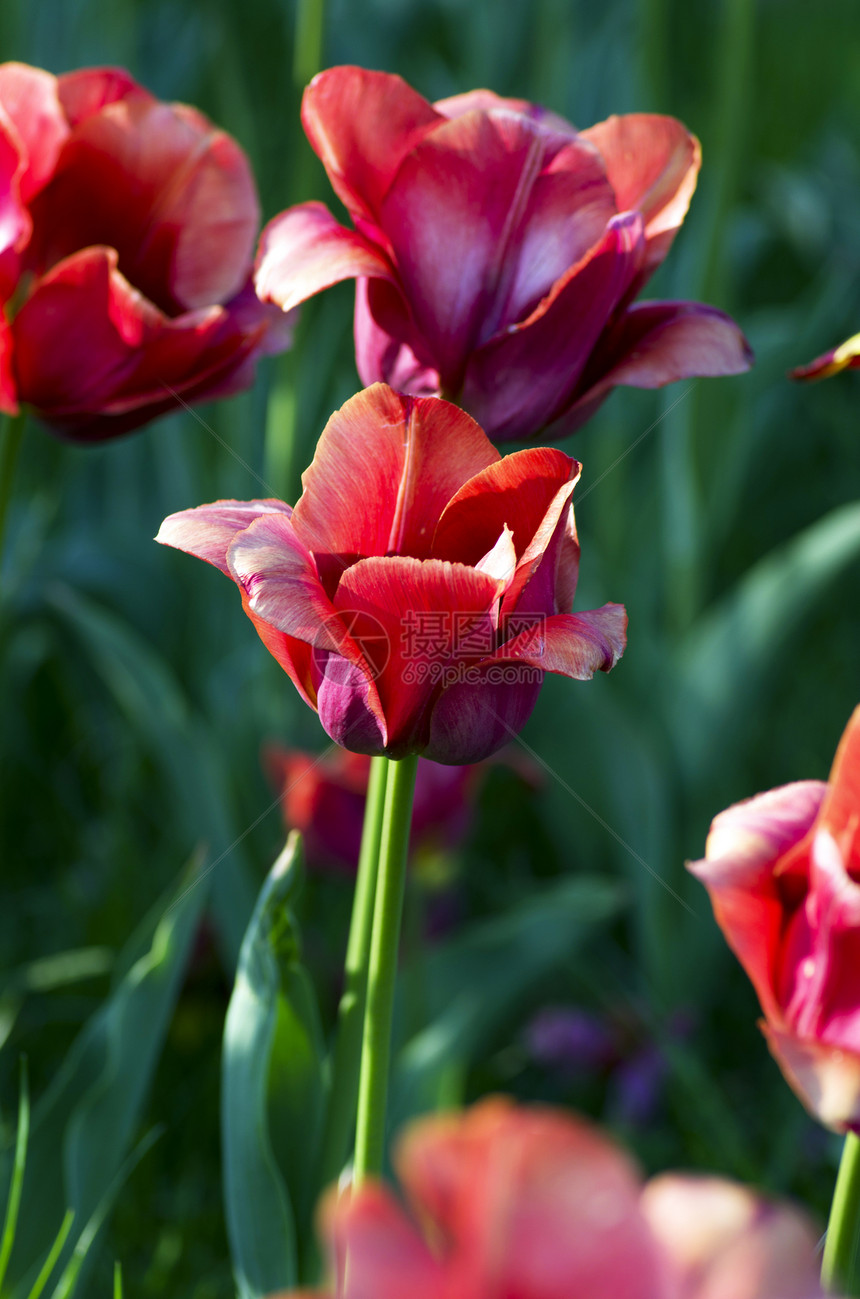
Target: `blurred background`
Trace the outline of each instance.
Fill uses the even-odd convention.
[[[473,789],[466,834],[412,878],[397,1114],[499,1090],[576,1106],[611,1126],[650,1169],[701,1166],[801,1197],[824,1214],[840,1144],[807,1118],[779,1075],[755,1026],[758,1006],[683,861],[702,855],[710,817],[731,802],[793,779],[826,776],[838,738],[860,694],[860,374],[797,387],[784,374],[860,329],[860,25],[853,0],[704,0],[506,0],[333,0],[325,11],[322,65],[349,62],[398,72],[431,100],[478,86],[540,102],[584,127],[615,112],[651,110],[678,115],[703,143],[703,171],[690,214],[650,296],[704,299],[736,316],[758,355],[754,371],[737,379],[688,381],[657,394],[623,389],[565,447],[585,464],[576,504],[583,556],[578,607],[623,601],[630,614],[629,650],[617,670],[587,686],[549,678],[515,760],[527,773],[497,763]],[[25,432],[3,562],[0,656],[2,686],[0,1080],[4,1140],[14,1143],[21,1053],[38,1117],[25,1223],[34,1255],[58,1230],[64,1206],[36,1210],[68,1178],[92,1176],[91,1201],[114,1209],[98,1240],[88,1292],[107,1294],[112,1259],[121,1259],[128,1295],[221,1299],[234,1293],[221,1197],[217,1070],[236,947],[265,874],[284,841],[284,821],[259,756],[265,742],[322,752],[325,736],[241,614],[232,583],[151,540],[165,514],[221,497],[298,496],[300,473],[330,412],[358,388],[352,353],[352,285],[339,286],[305,308],[294,352],[262,366],[253,392],[175,416],[103,448],[65,447],[33,422]],[[2,0],[0,54],[60,72],[88,64],[122,64],[159,97],[193,102],[240,141],[253,160],[266,220],[291,202],[333,196],[299,128],[300,87],[314,70],[313,32],[289,0]],[[309,869],[296,905],[325,1028],[332,1022],[351,896],[350,874]],[[188,928],[158,1000],[127,1020],[115,994],[165,914]],[[207,872],[196,913],[165,909],[194,862]],[[79,1152],[110,1132],[117,1158],[99,1174]],[[429,1077],[420,1048],[435,1025],[449,1046]],[[91,1127],[111,1077],[127,1102]],[[442,896],[447,906],[441,935],[421,920]]]

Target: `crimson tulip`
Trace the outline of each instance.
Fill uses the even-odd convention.
[[[356,752],[401,757],[415,752],[445,764],[473,763],[495,751],[526,724],[547,671],[583,680],[614,665],[625,645],[626,614],[619,604],[572,615],[579,556],[571,499],[581,465],[556,449],[534,448],[501,458],[478,425],[460,409],[436,398],[410,398],[378,384],[354,396],[332,416],[319,442],[295,510],[281,501],[219,502],[169,516],[157,540],[204,558],[235,580],[259,634],[336,742]]]
[[[860,369],[860,333],[857,333],[835,348],[817,357],[812,361],[789,371],[789,377],[803,381],[814,381],[832,376],[846,369]]]
[[[595,1128],[561,1111],[521,1107],[494,1097],[463,1113],[429,1117],[416,1122],[400,1141],[394,1160],[410,1213],[384,1185],[368,1183],[324,1201],[322,1220],[333,1276],[331,1299],[521,1299],[784,1299],[813,1299],[820,1294],[815,1257],[816,1235],[801,1213],[789,1206],[765,1200],[741,1186],[719,1178],[663,1175],[643,1186],[633,1163]]]
[[[431,105],[397,76],[346,66],[320,72],[305,91],[302,114],[305,131],[356,227],[348,231],[319,202],[301,204],[276,217],[263,231],[256,273],[257,293],[287,310],[341,279],[356,278],[355,340],[358,371],[365,385],[380,379],[415,395],[439,393],[468,409],[493,440],[564,436],[584,422],[617,384],[654,388],[684,377],[741,373],[753,358],[739,327],[721,311],[695,302],[632,302],[667,253],[695,188],[700,159],[699,142],[674,118],[642,113],[613,118],[579,133],[565,121],[531,104],[479,90]]]
[[[860,805],[860,707],[854,713],[840,743],[828,783],[804,780],[760,795],[721,812],[712,823],[704,859],[691,864],[690,869],[707,886],[719,926],[756,988],[764,1016],[762,1027],[769,1046],[788,1081],[812,1113],[833,1129],[860,1131]]]
[[[255,359],[264,351],[282,350],[289,342],[289,322],[259,302],[249,281],[260,210],[249,162],[237,143],[190,106],[161,103],[121,69],[85,69],[58,77],[21,63],[0,64],[0,305],[0,405],[9,412],[28,402],[55,433],[79,442],[99,441],[134,428],[177,405],[225,395],[251,384]]]

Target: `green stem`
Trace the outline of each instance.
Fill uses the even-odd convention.
[[[293,66],[293,75],[295,83],[300,90],[321,70],[324,30],[324,0],[298,0],[296,19]]]
[[[354,1176],[355,1185],[381,1172],[385,1145],[385,1126],[394,995],[414,786],[418,757],[412,756],[391,764],[387,783],[371,944],[359,1087]]]
[[[8,509],[12,494],[12,486],[26,420],[24,412],[7,418],[4,431],[0,437],[0,560],[2,560],[2,555]]]
[[[845,1140],[828,1223],[821,1273],[823,1286],[830,1293],[836,1292],[845,1296],[860,1296],[860,1138],[849,1132]]]
[[[333,1051],[332,1087],[322,1148],[321,1169],[323,1185],[338,1177],[346,1158],[355,1120],[372,923],[389,761],[379,756],[371,763],[359,862],[345,963],[343,992],[339,1003]]]

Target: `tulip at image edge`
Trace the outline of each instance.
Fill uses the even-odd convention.
[[[756,989],[764,1016],[762,1028],[771,1050],[791,1086],[814,1116],[835,1130],[860,1132],[860,707],[854,711],[840,742],[828,782],[802,781],[762,794],[722,811],[712,822],[704,859],[689,864],[689,868],[707,887],[718,924]]]
[[[455,766],[484,759],[517,734],[531,714],[547,671],[582,680],[614,666],[626,643],[626,613],[620,604],[572,614],[580,558],[571,498],[580,473],[580,464],[555,448],[531,448],[502,458],[470,416],[446,401],[407,397],[380,384],[355,395],[331,417],[320,439],[295,509],[277,500],[223,501],[170,515],[156,540],[204,559],[232,578],[264,644],[279,661],[332,740],[355,752],[400,758],[413,752]]]
[[[398,76],[345,65],[319,73],[305,91],[301,116],[307,135],[356,228],[347,230],[318,201],[300,204],[275,217],[263,230],[254,278],[259,295],[287,310],[340,280],[356,278],[355,338],[357,370],[365,385],[380,380],[416,395],[440,394],[469,410],[492,440],[563,437],[585,422],[617,384],[655,388],[686,377],[737,374],[749,368],[753,355],[738,325],[717,308],[691,301],[633,302],[668,252],[695,189],[700,160],[699,142],[674,118],[652,114],[617,115],[582,132],[541,107],[479,89],[431,105]]]

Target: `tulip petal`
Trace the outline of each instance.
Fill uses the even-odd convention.
[[[261,641],[267,650],[287,674],[302,698],[312,708],[317,709],[316,676],[316,661],[317,653],[314,648],[303,641],[290,636],[271,626],[251,610],[247,598],[243,591],[242,600],[243,609],[253,624]]]
[[[304,492],[293,513],[293,524],[311,551],[323,554],[385,555],[393,552],[420,557],[429,554],[434,530],[442,510],[461,485],[500,456],[476,423],[456,406],[434,398],[422,399],[403,396],[380,384],[357,394],[331,417],[319,440],[313,462],[303,476]],[[496,541],[501,523],[489,544]]]
[[[433,107],[398,76],[344,65],[320,72],[305,90],[302,106],[302,121],[310,143],[324,165],[336,193],[354,217],[375,219],[378,209],[404,156],[430,129],[443,120]]]
[[[406,299],[410,302],[417,330],[426,340],[447,391],[459,391],[469,350],[487,341],[504,323],[529,311],[562,273],[599,239],[616,208],[597,152],[579,140],[540,127],[527,118],[504,112],[473,112],[439,125],[406,155],[381,208],[381,221],[390,239]]]
[[[368,676],[366,667],[360,667],[338,654],[327,654],[314,651],[314,665],[317,670],[317,707],[321,724],[328,735],[338,744],[358,754],[378,756],[387,752],[389,741],[388,727],[381,714],[378,696],[374,683]]]
[[[404,339],[413,337],[414,329],[408,307],[397,289],[383,280],[359,278],[356,283],[354,331],[357,370],[363,384],[368,386],[381,381],[400,392],[415,396],[430,396],[439,394],[439,374],[433,367],[420,361],[413,348]],[[376,313],[381,311],[388,325],[394,324],[393,331],[380,324]]]
[[[133,96],[155,103],[155,99],[123,69],[118,67],[98,67],[80,69],[60,76],[57,80],[57,89],[62,108],[71,127],[75,127],[107,106]]]
[[[688,869],[707,887],[718,925],[753,983],[766,1016],[778,1024],[783,1017],[772,982],[782,933],[784,905],[776,867],[796,845],[801,843],[815,822],[827,788],[823,782],[805,781],[778,788],[726,809],[713,820],[707,842],[705,859],[688,863]]]
[[[572,614],[558,614],[545,618],[529,617],[525,628],[514,635],[499,648],[492,657],[492,663],[515,663],[579,680],[590,680],[595,671],[609,672],[625,651],[627,616],[623,605],[607,604],[599,609]],[[515,611],[511,622],[518,616]]]
[[[763,1020],[760,1025],[770,1050],[789,1083],[811,1114],[827,1127],[844,1132],[851,1130],[860,1134],[860,1053],[812,1040],[802,1040],[789,1030],[785,1030]]]
[[[255,267],[255,287],[261,300],[274,302],[287,311],[324,289],[343,280],[358,277],[379,276],[389,280],[393,278],[391,266],[380,250],[361,235],[343,228],[322,203],[310,202],[289,209],[270,221],[262,232]]]
[[[635,213],[614,218],[600,241],[557,282],[548,296],[525,321],[486,343],[470,359],[463,384],[462,403],[494,438],[503,439],[527,436],[556,417],[571,397],[608,319],[628,291],[640,268],[643,249],[641,218]]]
[[[491,756],[519,735],[533,711],[543,683],[543,672],[507,663],[499,665],[470,666],[462,681],[456,681],[444,689],[433,707],[425,756],[441,764],[462,764],[479,762]]]
[[[53,75],[40,69],[19,63],[0,64],[0,106],[13,126],[22,147],[23,165],[19,180],[20,196],[23,203],[29,203],[52,175],[61,149],[69,133],[69,127],[58,97],[57,80]]]
[[[562,117],[539,105],[526,100],[500,96],[486,89],[477,89],[433,102],[433,108],[448,119],[453,119],[474,111],[505,111],[525,116],[555,131],[576,137],[578,133],[574,127]]]
[[[854,335],[837,347],[819,356],[809,363],[795,368],[789,371],[789,377],[796,380],[813,381],[829,377],[847,368],[860,368],[860,333]]]
[[[455,677],[480,655],[471,645],[490,646],[495,638],[490,609],[498,595],[496,580],[466,565],[398,556],[364,558],[345,571],[333,603],[372,666],[387,725],[390,757],[423,749],[429,720],[428,707],[446,678]]]
[[[768,1201],[744,1187],[720,1178],[671,1174],[652,1179],[645,1187],[639,1202],[650,1227],[672,1269],[675,1293],[694,1299],[811,1299],[820,1293],[816,1263],[817,1237],[805,1216],[791,1205]]]
[[[33,207],[34,224],[39,235],[38,265],[44,267],[92,244],[117,248],[120,268],[137,289],[169,314],[228,300],[243,286],[250,265],[260,216],[250,164],[236,142],[210,125],[203,131],[199,114],[134,94],[82,120],[65,145],[54,177],[38,196]],[[99,194],[98,205],[89,200],[93,193]]]
[[[411,1299],[438,1299],[444,1292],[444,1271],[404,1212],[382,1185],[365,1184],[360,1190],[341,1194],[332,1191],[323,1204],[322,1215],[323,1231],[329,1242],[338,1281],[337,1292],[339,1299],[402,1299],[407,1292]]]
[[[13,357],[12,334],[0,307],[0,411],[7,414],[18,414],[17,396],[13,368]]]
[[[860,706],[853,713],[843,734],[835,756],[817,826],[828,831],[842,848],[848,870],[860,879]]]
[[[0,307],[14,294],[20,272],[20,254],[29,239],[32,226],[30,216],[20,199],[20,175],[24,165],[21,156],[21,149],[13,128],[0,107]]]
[[[699,141],[676,118],[654,114],[635,113],[611,118],[583,131],[581,135],[597,147],[604,161],[619,211],[638,210],[644,217],[646,248],[643,270],[646,275],[663,260],[686,213],[696,185],[701,158]]]
[[[290,517],[292,507],[273,498],[248,501],[224,500],[172,514],[164,520],[156,537],[156,541],[196,556],[218,568],[226,575],[231,576],[227,560],[227,551],[235,537],[261,515],[275,513]]]

